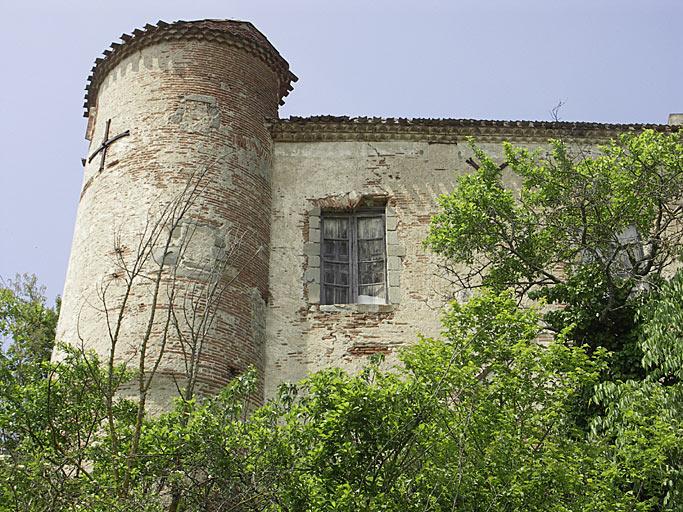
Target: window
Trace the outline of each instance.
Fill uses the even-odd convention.
[[[337,211],[323,212],[321,216],[321,303],[326,304],[345,304],[349,303],[372,304],[385,304],[387,299],[385,217],[383,208],[345,212]]]

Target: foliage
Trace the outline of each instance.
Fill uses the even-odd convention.
[[[454,303],[444,317],[444,340],[425,339],[402,355],[406,366],[384,373],[376,365],[355,378],[334,369],[314,375],[298,388],[300,398],[273,416],[305,418],[305,421],[285,421],[284,437],[302,445],[298,453],[289,454],[290,470],[300,485],[286,485],[288,501],[282,510],[560,510],[564,503],[573,503],[576,511],[593,500],[606,500],[602,482],[587,486],[585,476],[601,471],[589,455],[593,448],[576,437],[568,413],[577,387],[596,380],[601,365],[591,362],[583,350],[552,342],[547,349],[537,344],[538,318],[534,312],[518,310],[510,295],[486,294],[463,306]],[[624,503],[612,499],[610,506],[618,510]],[[283,403],[293,401],[289,390]]]
[[[642,363],[650,379],[658,381],[664,384],[671,385],[683,383],[683,271],[679,271],[670,281],[665,284],[655,300],[648,304],[641,312],[645,321],[642,329],[641,344],[643,355]]]
[[[98,479],[92,464],[99,460],[115,463],[115,455],[107,450],[106,435],[101,429],[106,413],[106,395],[101,391],[107,373],[93,354],[85,355],[64,346],[65,358],[62,362],[45,362],[37,363],[46,377],[26,383],[6,370],[0,382],[0,431],[2,435],[2,449],[0,503],[4,503],[8,510],[98,510],[85,506],[91,493],[103,496],[111,494],[110,478]],[[117,417],[128,420],[130,403],[122,400],[116,406]],[[120,423],[119,433],[125,432],[129,420]]]
[[[680,256],[683,231],[683,145],[679,133],[665,134],[649,130],[639,134],[624,134],[592,155],[561,141],[551,141],[549,154],[504,144],[505,171],[478,147],[471,146],[481,165],[475,172],[461,177],[455,191],[439,198],[442,211],[433,218],[427,245],[445,258],[457,285],[470,290],[483,286],[499,290],[513,288],[520,299],[541,299],[561,307],[551,308],[545,316],[548,326],[558,332],[573,325],[572,338],[579,344],[588,344],[593,348],[601,346],[617,353],[611,365],[613,377],[642,377],[639,352],[634,331],[636,312],[647,291],[660,285],[663,274]],[[519,187],[505,186],[512,181]]]
[[[283,386],[277,399],[248,414],[248,399],[256,381],[253,372],[238,377],[215,398],[178,400],[173,410],[157,417],[145,416],[137,453],[131,463],[128,450],[136,422],[136,404],[117,396],[114,409],[116,443],[112,443],[112,431],[101,427],[108,421],[107,402],[102,392],[109,374],[94,355],[71,350],[61,363],[45,363],[49,378],[27,385],[3,379],[0,419],[5,456],[0,468],[0,510],[266,510],[270,511],[381,510],[534,510],[655,510],[649,491],[656,483],[639,488],[641,458],[628,443],[605,442],[608,436],[587,436],[572,420],[575,394],[597,381],[605,362],[602,351],[590,357],[583,348],[567,346],[561,338],[539,345],[539,319],[536,311],[519,309],[511,293],[484,292],[464,305],[453,303],[444,314],[442,339],[425,338],[403,353],[400,366],[385,369],[379,359],[355,376],[334,368],[318,372],[296,385]],[[130,467],[129,486],[121,486],[121,472]],[[674,433],[664,431],[662,442],[670,444]]]
[[[485,286],[497,290],[512,288],[521,304],[538,300],[544,305],[544,320],[549,329],[562,334],[569,347],[588,343],[591,353],[604,349],[611,351],[608,370],[595,390],[585,387],[577,397],[576,425],[590,426],[592,443],[604,443],[615,485],[627,495],[637,497],[641,506],[662,509],[681,507],[683,448],[681,374],[683,363],[682,332],[683,275],[669,281],[673,266],[680,260],[683,231],[683,145],[679,134],[664,134],[647,131],[640,134],[626,134],[591,155],[560,141],[551,141],[549,154],[504,145],[504,155],[509,172],[473,144],[472,148],[481,164],[477,171],[461,178],[455,191],[439,199],[443,211],[433,219],[427,245],[444,257],[456,285],[469,291]]]
[[[594,400],[605,409],[604,414],[593,419],[592,424],[593,434],[614,444],[613,458],[619,469],[620,477],[631,481],[631,491],[640,493],[661,508],[682,507],[683,497],[683,332],[683,272],[679,271],[641,312],[643,319],[639,342],[643,355],[642,363],[646,376],[641,380],[631,380],[602,383],[597,387]]]
[[[15,372],[21,373],[39,365],[32,364],[49,360],[52,352],[60,303],[58,297],[54,309],[46,306],[45,288],[39,285],[35,275],[17,274],[15,278],[0,286],[0,347],[0,362]],[[25,379],[33,378],[33,375],[25,375]]]

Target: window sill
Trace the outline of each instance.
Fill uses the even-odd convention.
[[[396,308],[396,304],[329,304],[325,305],[315,305],[310,307],[317,309],[321,312],[326,313],[389,313],[394,312]]]

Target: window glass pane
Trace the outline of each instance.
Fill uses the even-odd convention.
[[[362,304],[373,303],[385,303],[386,294],[384,283],[379,285],[368,285],[359,287],[358,303]]]
[[[348,226],[349,218],[325,218],[323,222],[323,238],[326,239],[330,238],[335,239],[348,239]]]
[[[384,261],[378,261],[374,262],[359,263],[358,267],[359,269],[359,285],[384,283]]]
[[[375,260],[384,260],[384,242],[383,238],[378,240],[358,240],[358,256],[359,262]]]
[[[335,303],[340,304],[350,303],[349,296],[349,289],[347,288],[334,288],[335,292]]]
[[[349,266],[345,264],[324,263],[323,280],[324,284],[340,285],[347,286],[350,284],[349,273]]]
[[[349,258],[349,242],[346,240],[323,240],[323,258],[328,260],[348,262]]]
[[[327,240],[323,240],[323,251],[322,253],[324,258],[332,258],[332,260],[335,253],[335,248],[334,241]]]
[[[359,217],[357,223],[358,239],[364,239],[383,238],[384,234],[384,223],[382,217]]]
[[[342,288],[330,286],[326,286],[324,293],[324,304],[344,304],[349,303],[349,292],[348,288]]]

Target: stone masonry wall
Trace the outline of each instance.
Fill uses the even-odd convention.
[[[354,371],[360,368],[372,353],[384,353],[390,365],[400,347],[416,342],[419,334],[430,336],[439,334],[439,311],[448,292],[448,285],[438,271],[435,257],[422,246],[431,216],[437,211],[436,197],[453,189],[458,173],[467,172],[468,166],[464,161],[472,155],[467,144],[402,141],[377,142],[276,142],[273,167],[273,195],[270,273],[270,304],[267,321],[266,374],[266,396],[272,396],[281,382],[298,380],[311,372],[325,367],[338,366]],[[319,305],[319,217],[321,208],[353,206],[361,197],[385,198],[387,204],[386,213],[387,265],[389,289],[389,303],[385,305]],[[501,143],[484,143],[481,147],[502,160]]]
[[[319,369],[336,366],[352,371],[361,369],[371,354],[384,354],[389,365],[394,364],[401,348],[415,342],[420,335],[435,336],[440,332],[439,312],[454,291],[439,266],[439,260],[423,247],[431,217],[438,211],[437,196],[452,191],[459,176],[472,170],[473,153],[467,141],[469,137],[499,164],[504,163],[503,140],[532,149],[546,148],[550,138],[566,140],[578,153],[595,153],[596,147],[621,133],[650,129],[670,131],[667,125],[616,125],[553,122],[351,118],[327,116],[311,118],[291,118],[270,124],[274,140],[270,270],[270,289],[266,340],[266,397],[273,396],[279,383],[296,381]],[[387,304],[320,305],[320,214],[323,209],[348,209],[360,204],[364,198],[386,203],[386,240],[388,295]],[[511,172],[503,170],[503,179],[511,189],[519,186]]]

